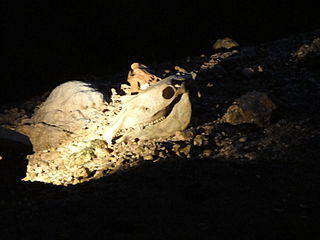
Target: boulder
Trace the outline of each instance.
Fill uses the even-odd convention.
[[[5,184],[17,182],[24,178],[26,174],[27,163],[26,156],[29,154],[33,153],[32,145],[28,137],[24,135],[9,129],[1,128],[0,126],[0,185]]]
[[[272,111],[276,108],[275,104],[271,101],[267,94],[262,92],[253,91],[247,93],[234,101],[232,105],[228,108],[226,112],[222,118],[222,122],[231,123],[229,124],[236,125],[246,123],[252,123],[257,125],[261,127],[269,124],[270,119]]]
[[[44,103],[41,104],[28,124],[23,124],[17,127],[17,131],[18,131],[30,137],[35,151],[43,150],[52,147],[56,147],[64,141],[68,140],[71,135],[81,135],[85,130],[90,128],[96,119],[102,115],[106,105],[103,94],[94,88],[91,84],[79,81],[70,81],[60,85],[53,90]]]

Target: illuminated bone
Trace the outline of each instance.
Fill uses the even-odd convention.
[[[152,139],[162,137],[167,137],[175,134],[175,132],[185,130],[189,123],[191,118],[191,105],[187,88],[186,87],[186,82],[188,77],[176,76],[170,76],[151,86],[137,95],[130,98],[130,100],[123,105],[121,111],[115,119],[111,123],[104,135],[105,140],[110,144],[115,140],[119,142],[137,138],[142,139]]]
[[[132,93],[139,92],[146,89],[147,88],[151,85],[161,80],[161,79],[154,75],[150,73],[150,71],[148,67],[142,64],[138,63],[134,63],[131,65],[131,69],[128,74],[127,80],[130,84],[131,88],[130,92]]]

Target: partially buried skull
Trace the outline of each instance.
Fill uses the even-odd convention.
[[[191,118],[191,105],[188,92],[186,85],[187,79],[189,79],[189,75],[185,76],[170,76],[151,86],[137,95],[133,96],[127,103],[122,106],[122,109],[116,118],[111,123],[104,136],[108,144],[112,144],[114,141],[119,142],[137,138],[140,139],[152,139],[162,137],[166,137],[174,135],[176,131],[183,131],[188,125]]]

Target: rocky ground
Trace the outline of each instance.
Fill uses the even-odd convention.
[[[320,71],[320,30],[293,36],[273,42],[250,47],[233,45],[220,48],[223,43],[215,44],[216,49],[210,54],[167,62],[150,64],[156,76],[163,77],[178,73],[189,73],[197,75],[190,88],[190,95],[193,111],[192,121],[188,129],[169,138],[150,141],[140,141],[133,144],[109,146],[95,139],[69,159],[66,150],[51,149],[50,152],[59,151],[60,155],[66,156],[65,161],[74,162],[79,159],[101,160],[94,151],[104,149],[109,162],[98,163],[106,167],[84,177],[71,173],[68,179],[57,171],[50,175],[56,167],[52,165],[44,170],[31,169],[28,181],[3,183],[1,187],[3,193],[0,202],[1,220],[1,237],[13,239],[59,239],[65,237],[91,237],[145,239],[224,239],[228,238],[243,239],[285,239],[310,238],[319,233],[320,193],[319,135]],[[34,111],[46,98],[48,93],[14,106],[3,106],[0,115],[0,126],[16,130],[33,115]],[[126,83],[127,71],[116,75],[97,78],[99,84],[120,89],[120,85]],[[45,150],[28,155],[29,163],[45,158],[49,153]],[[118,94],[110,93],[111,100],[116,103]],[[232,40],[226,44],[235,44]]]

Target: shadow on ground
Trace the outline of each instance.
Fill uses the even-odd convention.
[[[318,223],[319,207],[318,191],[320,186],[319,166],[306,163],[285,163],[278,159],[272,162],[262,159],[244,162],[221,159],[212,160],[204,158],[191,160],[169,160],[159,163],[146,163],[136,168],[95,181],[71,187],[60,187],[39,183],[23,183],[11,192],[12,201],[2,201],[1,234],[5,237],[15,237],[19,239],[60,239],[66,237],[94,238],[101,237],[112,239],[229,239],[295,239],[299,237],[307,238],[319,233]]]

